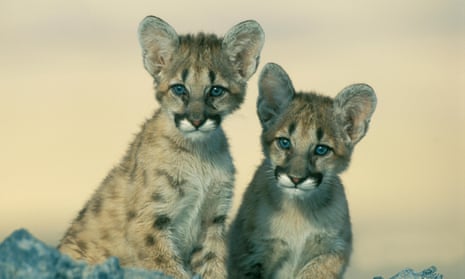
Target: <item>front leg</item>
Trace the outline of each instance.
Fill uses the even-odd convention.
[[[346,262],[342,254],[332,253],[330,254],[325,254],[315,257],[302,268],[296,277],[298,279],[341,279],[346,265]]]
[[[137,266],[147,269],[160,271],[177,279],[184,279],[191,278],[191,276],[185,268],[176,248],[171,238],[171,219],[167,214],[151,214],[152,218],[149,219],[149,216],[141,219],[146,220],[139,223],[137,219],[131,224],[128,237],[128,241],[130,241],[136,252],[136,256],[138,260]],[[154,221],[149,222],[150,219]]]
[[[275,276],[277,272],[284,262],[289,256],[289,251],[288,246],[283,240],[275,238],[264,238],[257,235],[257,239],[253,237],[249,240],[241,239],[247,243],[243,248],[235,257],[238,262],[234,263],[234,267],[231,271],[231,278],[240,279],[255,279],[276,278],[280,278]]]
[[[220,215],[210,221],[211,223],[207,229],[204,242],[193,252],[191,263],[192,269],[195,274],[200,274],[202,278],[207,279],[212,278],[226,278],[226,259],[225,228],[225,223],[226,215]]]
[[[204,232],[201,241],[194,251],[191,258],[191,266],[194,273],[200,275],[204,279],[214,278],[215,279],[227,278],[226,263],[226,221],[231,204],[233,187],[232,182],[228,183],[218,184],[216,188],[210,192],[205,204],[202,221],[202,229]]]
[[[306,278],[317,279],[337,279],[342,278],[350,256],[351,248],[351,244],[350,239],[348,240],[337,235],[317,234],[308,238],[304,250],[307,251],[302,263],[303,267],[298,272],[296,278],[302,279]]]

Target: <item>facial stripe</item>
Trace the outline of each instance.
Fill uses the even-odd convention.
[[[294,132],[296,128],[296,124],[295,123],[291,123],[289,126],[289,133],[291,136]]]
[[[324,133],[321,127],[319,129],[318,127],[316,134],[318,142],[319,140],[320,142],[323,137]]]
[[[188,69],[184,69],[182,72],[181,78],[182,76],[182,81],[185,83],[187,79],[188,73],[189,73]]]
[[[214,84],[216,77],[215,71],[214,73],[211,69],[209,72],[209,77],[211,85],[212,84]]]

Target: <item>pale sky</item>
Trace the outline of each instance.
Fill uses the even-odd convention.
[[[217,1],[136,1],[120,3],[113,1],[25,1],[1,0],[0,5],[0,216],[0,242],[17,228],[27,228],[37,237],[52,245],[56,244],[69,224],[111,168],[119,162],[140,126],[157,107],[150,77],[144,70],[137,38],[137,24],[147,15],[156,15],[168,22],[180,33],[202,31],[223,34],[236,23],[248,19],[258,20],[266,32],[266,40],[258,72],[266,62],[277,62],[285,68],[298,90],[313,90],[333,96],[346,85],[357,82],[369,83],[377,91],[378,105],[367,135],[356,148],[350,168],[342,176],[348,196],[354,232],[354,252],[346,278],[371,278],[377,275],[389,276],[408,266],[419,270],[434,265],[449,278],[465,278],[465,3],[459,0],[303,1],[238,1],[221,3]],[[246,101],[241,109],[227,119],[224,128],[229,138],[237,170],[236,205],[261,159],[259,140],[260,127],[255,112],[258,73],[250,80]]]

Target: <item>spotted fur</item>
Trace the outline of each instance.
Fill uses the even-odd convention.
[[[345,88],[334,99],[313,93],[296,93],[288,76],[282,68],[275,64],[267,64],[262,71],[259,82],[259,97],[257,103],[257,111],[263,129],[261,139],[265,157],[245,193],[238,214],[232,223],[229,235],[229,278],[305,278],[318,279],[341,278],[348,263],[352,247],[352,235],[347,201],[338,175],[348,167],[354,145],[365,135],[371,116],[375,109],[376,99],[374,92],[367,84],[356,84]]]
[[[142,127],[120,164],[112,170],[73,222],[58,246],[60,250],[76,259],[84,260],[92,264],[100,263],[110,256],[118,257],[122,265],[158,270],[177,278],[189,278],[198,273],[204,278],[226,278],[225,257],[225,220],[229,210],[233,191],[234,169],[226,137],[220,125],[223,119],[239,107],[243,101],[246,89],[246,82],[256,70],[264,38],[263,30],[256,21],[245,21],[235,26],[222,38],[212,34],[178,35],[174,29],[161,19],[151,16],[142,21],[139,28],[139,38],[143,53],[144,66],[154,79],[156,97],[161,107]]]

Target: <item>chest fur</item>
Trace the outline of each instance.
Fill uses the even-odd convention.
[[[188,251],[197,245],[203,237],[202,234],[205,231],[210,219],[217,215],[218,208],[224,207],[228,208],[231,202],[230,198],[232,191],[234,176],[234,169],[229,152],[220,152],[207,156],[196,154],[191,154],[183,158],[174,168],[182,184],[179,185],[179,197],[173,200],[170,213],[173,219],[173,225],[172,236],[174,241],[181,251]]]
[[[275,263],[270,271],[275,278],[288,278],[290,274],[294,274],[300,267],[303,258],[306,258],[306,249],[308,242],[313,236],[323,232],[323,229],[316,224],[312,223],[310,219],[301,212],[295,206],[287,206],[278,211],[273,211],[265,206],[260,206],[259,215],[264,216],[260,218],[267,221],[261,223],[262,228],[256,232],[260,232],[260,236],[266,244],[270,242],[266,240],[279,240],[280,245],[278,249],[272,248],[281,256],[276,257],[280,261]]]

